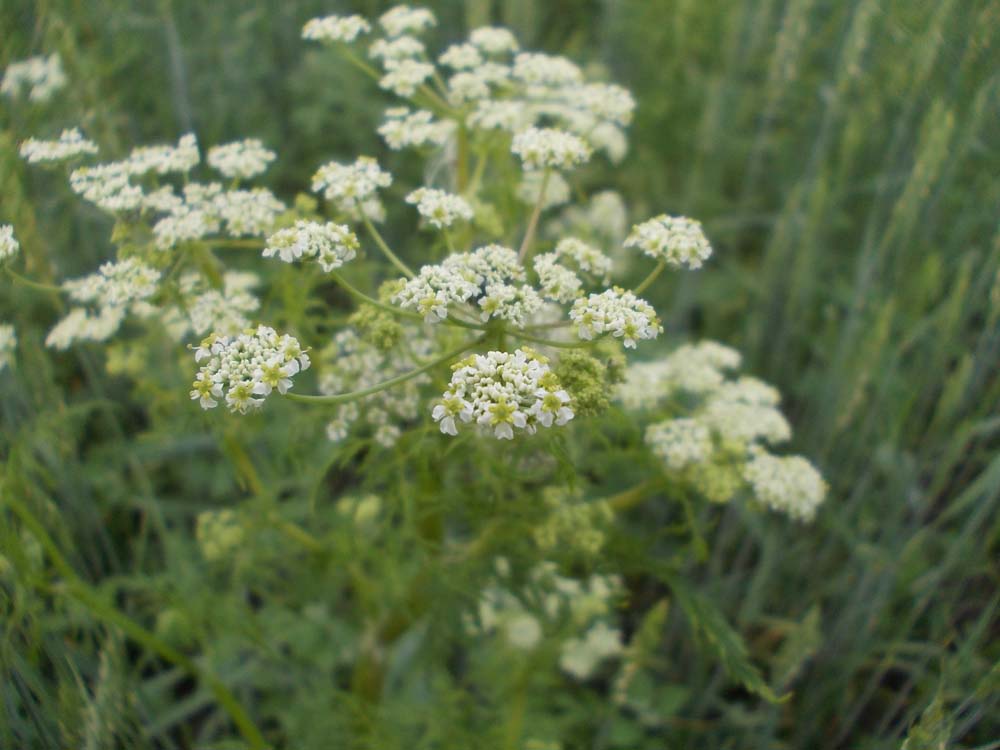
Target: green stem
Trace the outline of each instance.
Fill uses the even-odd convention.
[[[471,341],[466,342],[459,347],[418,368],[368,388],[346,393],[326,396],[322,395],[303,395],[289,392],[284,395],[291,400],[317,404],[341,404],[369,396],[407,381],[456,357],[467,350],[481,343],[486,337],[482,337]]]
[[[173,663],[207,684],[218,702],[229,715],[238,730],[253,750],[267,750],[268,743],[233,694],[219,679],[185,655],[176,650],[126,615],[109,604],[75,573],[43,526],[25,505],[8,494],[5,501],[44,548],[56,570],[66,579],[65,592],[83,605],[100,620],[115,625],[134,641],[166,660]]]
[[[472,177],[467,186],[464,195],[468,197],[474,196],[477,194],[479,186],[482,180],[488,161],[488,153],[484,150],[477,158]]]
[[[621,512],[629,509],[641,503],[646,497],[649,491],[657,487],[661,481],[661,477],[654,477],[639,484],[629,489],[608,498],[604,501],[614,512]]]
[[[661,259],[656,266],[644,280],[635,288],[633,293],[638,296],[644,292],[663,271],[666,267],[666,261]]]
[[[377,245],[390,262],[408,278],[413,278],[415,274],[389,247],[371,221],[365,212],[360,201],[356,201],[356,205],[366,229],[373,238]]]
[[[265,245],[264,241],[257,239],[218,239],[214,240],[208,240],[203,244],[217,248],[236,248],[259,249],[263,249]]]
[[[596,345],[600,339],[584,340],[569,342],[556,341],[530,335],[516,329],[511,329],[507,332],[512,336],[516,338],[556,348],[583,348]]]
[[[546,168],[543,174],[538,196],[530,218],[527,229],[518,253],[518,259],[522,264],[526,261],[529,255],[529,251],[533,242],[542,209],[544,203],[544,199],[551,173],[551,168]]]
[[[382,302],[366,294],[349,283],[338,272],[330,272],[329,276],[351,296],[359,301],[402,317],[424,320],[420,314],[391,305]]]
[[[30,288],[37,289],[37,290],[52,293],[61,293],[64,291],[61,287],[54,285],[46,284],[34,281],[22,276],[8,267],[5,272],[15,281]]]

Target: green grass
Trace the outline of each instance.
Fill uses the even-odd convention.
[[[640,101],[628,157],[612,181],[630,200],[634,218],[665,211],[701,217],[716,249],[709,271],[661,286],[652,299],[672,334],[712,337],[742,349],[750,371],[781,387],[796,433],[795,450],[816,460],[832,487],[815,525],[801,528],[733,506],[720,519],[702,514],[711,556],[686,570],[698,593],[724,611],[785,701],[771,706],[733,687],[714,657],[694,648],[679,605],[671,608],[659,657],[688,696],[665,731],[665,746],[729,748],[896,748],[924,715],[908,747],[993,747],[1000,734],[1000,570],[1000,377],[1000,130],[1000,6],[990,0],[617,0],[539,3],[437,2],[444,39],[488,18],[510,22],[528,42],[606,66]],[[142,394],[103,372],[92,350],[50,357],[39,344],[56,314],[44,299],[3,287],[0,311],[17,323],[22,344],[17,374],[0,381],[5,488],[30,506],[81,580],[82,591],[155,630],[156,616],[199,575],[185,530],[198,509],[231,496],[252,476],[212,460],[240,450],[192,416],[164,422],[158,408],[184,371],[154,373]],[[171,138],[193,126],[206,143],[253,134],[282,147],[275,185],[295,190],[325,155],[375,149],[374,124],[381,107],[360,79],[344,73],[333,86],[322,59],[297,39],[303,19],[337,9],[320,2],[49,2],[7,4],[0,12],[5,42],[0,63],[43,49],[59,49],[79,86],[60,107],[85,113],[83,126],[110,145]],[[24,737],[35,747],[116,747],[199,747],[221,720],[206,692],[176,668],[154,667],[151,650],[121,638],[119,622],[96,623],[78,599],[55,607],[50,594],[4,584],[0,589],[2,690],[0,746]],[[0,219],[13,222],[39,279],[81,273],[110,252],[105,223],[54,187],[61,177],[25,170],[7,133],[0,136]],[[244,700],[264,676],[245,667],[207,599],[188,603],[215,640],[205,662]],[[0,550],[14,566],[45,583],[38,545],[9,512],[0,526]],[[330,686],[316,686],[316,704],[296,707],[316,747],[341,719],[323,714]],[[5,108],[0,124],[16,133],[35,132],[41,123]],[[310,465],[310,454],[297,465],[265,468],[267,486]],[[254,638],[274,643],[287,625],[276,621]],[[458,717],[454,736],[428,739],[427,747],[458,747]],[[457,717],[465,712],[462,696],[438,695]],[[235,572],[232,585],[251,594],[254,585]],[[309,669],[297,663],[291,673],[308,681]],[[368,13],[383,3],[353,3]],[[620,747],[605,736],[593,747]]]

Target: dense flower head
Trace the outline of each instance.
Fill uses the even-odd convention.
[[[726,373],[740,366],[741,358],[739,351],[713,341],[702,341],[697,343],[681,345],[666,357],[653,361],[636,363],[630,366],[618,396],[628,409],[642,409],[654,406],[665,398],[679,392],[705,396],[716,393],[726,383]]]
[[[304,258],[311,258],[316,260],[325,272],[333,271],[354,258],[359,247],[358,238],[347,226],[331,222],[323,223],[299,220],[294,226],[282,229],[269,237],[263,252],[263,257],[273,257],[277,255],[280,260],[289,263]]]
[[[181,136],[176,146],[165,144],[138,147],[131,152],[127,160],[126,168],[130,174],[139,175],[149,172],[154,172],[161,175],[173,173],[187,173],[200,163],[200,155],[196,136],[191,133]]]
[[[79,156],[96,154],[99,150],[95,143],[85,138],[78,128],[64,129],[58,139],[53,141],[29,138],[20,145],[19,154],[30,163],[53,162],[62,161]]]
[[[442,190],[430,188],[420,188],[407,195],[406,202],[415,205],[420,214],[428,223],[437,228],[447,228],[457,221],[470,221],[473,217],[473,209],[465,199],[461,197]]]
[[[378,39],[369,46],[369,57],[387,62],[392,61],[398,61],[421,57],[425,54],[426,48],[423,42],[412,36],[403,36],[393,39]]]
[[[624,243],[626,247],[637,247],[650,257],[665,261],[673,266],[698,269],[711,254],[712,249],[704,233],[700,222],[684,217],[674,217],[663,214],[633,227],[631,232]]]
[[[98,341],[107,339],[116,332],[129,312],[148,313],[149,308],[145,301],[157,291],[160,272],[133,257],[117,262],[109,262],[102,265],[97,273],[77,279],[65,281],[62,285],[71,299],[86,306],[75,307],[52,329],[46,339],[46,345],[58,349],[66,349],[76,340]]]
[[[378,132],[391,149],[397,150],[407,147],[440,146],[446,142],[454,131],[455,125],[451,120],[435,120],[433,114],[426,110],[412,111],[405,107],[396,107],[386,110],[384,123],[378,127]]]
[[[676,418],[648,426],[644,439],[654,454],[660,458],[669,469],[677,471],[691,465],[705,462],[710,456],[713,449],[710,430],[700,421],[690,418]]]
[[[385,64],[385,74],[379,81],[380,87],[402,97],[412,97],[421,85],[434,74],[434,66],[429,63],[410,59],[386,59]]]
[[[533,264],[535,271],[538,276],[543,295],[547,298],[556,302],[563,303],[572,302],[581,295],[583,283],[579,277],[570,269],[558,262],[559,257],[556,252],[538,254],[533,260]]]
[[[12,325],[6,324],[0,324],[0,371],[9,368],[13,368],[15,361],[15,356],[17,345],[17,338],[15,329]]]
[[[565,57],[533,52],[525,52],[517,55],[514,61],[513,75],[524,83],[535,84],[542,84],[550,86],[564,86],[578,83],[583,80],[583,74],[579,67]]]
[[[416,33],[436,25],[436,18],[430,10],[422,7],[413,7],[406,5],[398,5],[385,12],[379,19],[379,23],[390,37],[394,37],[409,33]]]
[[[12,97],[20,96],[24,89],[28,89],[29,100],[36,102],[46,102],[68,82],[63,69],[61,57],[56,53],[46,56],[36,56],[9,64],[0,83],[0,93]]]
[[[585,162],[590,158],[590,147],[580,138],[566,131],[550,128],[536,128],[532,127],[517,134],[512,141],[511,152],[521,158],[524,169],[535,170],[548,168],[559,169],[569,169]]]
[[[635,348],[637,340],[655,339],[663,329],[653,307],[629,291],[615,287],[598,294],[592,294],[575,302],[569,316],[578,327],[578,334],[581,339],[590,340],[597,336],[610,334],[617,338],[622,338],[625,348]]]
[[[528,350],[518,349],[513,352],[491,351],[483,355],[473,355],[455,364],[449,387],[432,411],[432,416],[439,424],[442,433],[457,435],[459,422],[468,423],[473,421],[489,430],[497,439],[513,439],[515,429],[534,434],[538,426],[564,425],[574,417],[569,404],[570,398],[544,360]]]
[[[509,29],[502,27],[480,27],[473,30],[469,36],[469,42],[484,52],[491,54],[498,54],[506,52],[515,52],[520,48],[515,36]]]
[[[367,20],[359,15],[342,16],[338,15],[330,15],[311,19],[303,26],[302,35],[303,39],[352,43],[360,34],[369,32],[371,27]]]
[[[771,444],[777,444],[787,441],[791,436],[791,427],[780,411],[771,406],[729,400],[723,396],[716,394],[708,400],[699,418],[726,442],[740,444],[748,444],[761,441]]]
[[[0,226],[0,264],[15,257],[18,253],[20,249],[20,244],[14,234],[14,229],[12,225],[6,224]]]
[[[250,326],[250,315],[260,307],[259,299],[252,291],[261,281],[255,273],[239,271],[228,271],[223,274],[221,287],[217,288],[210,285],[202,274],[196,271],[188,271],[181,275],[177,283],[177,292],[180,298],[176,306],[161,310],[157,316],[174,339],[180,341],[187,339],[192,334],[202,337],[210,332],[226,335],[235,335]]]
[[[575,237],[567,237],[560,240],[556,245],[553,253],[564,262],[568,260],[573,262],[579,270],[590,274],[599,279],[606,280],[612,269],[612,260],[597,248]]]
[[[525,306],[535,306],[529,295],[530,288],[523,284],[526,272],[512,249],[499,245],[487,245],[472,252],[452,254],[440,264],[423,266],[416,277],[405,281],[402,286],[392,297],[392,301],[405,309],[417,310],[429,323],[439,322],[448,317],[449,306],[468,302],[480,305],[487,320],[491,315],[513,321],[520,319],[526,313]]]
[[[412,371],[415,366],[414,357],[421,358],[431,356],[433,352],[433,339],[422,335],[419,328],[408,327],[404,334],[410,346],[405,353],[398,348],[386,351],[359,336],[358,332],[350,328],[339,331],[328,348],[324,350],[320,362],[319,390],[321,394],[330,395],[372,387],[390,378]],[[363,403],[352,402],[338,406],[334,418],[327,424],[326,435],[332,441],[337,442],[346,438],[354,424],[365,424],[371,428],[376,442],[387,448],[395,444],[401,432],[401,425],[417,418],[423,404],[421,390],[431,379],[423,374],[409,379],[398,387],[376,393],[366,398]]]
[[[827,491],[827,486],[821,475],[808,460],[799,456],[773,456],[762,450],[756,450],[744,468],[743,473],[757,500],[767,507],[801,521],[811,521],[815,516],[818,506],[824,501]]]
[[[217,146],[210,149],[207,154],[207,163],[223,175],[232,178],[248,178],[263,173],[276,156],[275,152],[267,149],[259,139],[253,138]]]
[[[218,400],[224,399],[230,411],[244,414],[263,405],[265,399],[274,389],[284,395],[292,386],[292,377],[310,366],[310,358],[295,338],[287,335],[278,335],[274,329],[260,324],[256,329],[249,329],[235,336],[222,336],[214,334],[202,341],[195,353],[196,362],[207,361],[200,369],[192,387],[191,398],[198,401],[204,410],[218,406]]]
[[[450,45],[439,57],[438,60],[440,64],[457,70],[476,68],[482,64],[483,59],[479,49],[474,44],[466,43]]]
[[[353,164],[344,164],[332,161],[321,166],[312,178],[312,188],[314,192],[322,193],[324,197],[343,206],[353,205],[375,196],[378,189],[388,187],[392,182],[392,176],[381,168],[373,157],[361,156]]]

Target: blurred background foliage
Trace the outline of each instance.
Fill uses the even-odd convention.
[[[701,218],[717,251],[704,273],[674,276],[650,295],[672,335],[715,338],[744,351],[748,370],[781,388],[797,437],[794,449],[816,460],[833,486],[816,524],[805,528],[731,507],[709,534],[709,557],[690,564],[689,577],[736,625],[786,701],[770,706],[731,686],[714,659],[691,647],[691,636],[672,610],[660,656],[685,690],[673,695],[673,719],[651,739],[610,728],[592,747],[891,748],[1000,747],[1000,569],[1000,327],[1000,3],[987,0],[439,0],[437,39],[457,40],[465,28],[495,21],[515,28],[525,47],[562,52],[585,64],[603,66],[639,100],[629,156],[611,175],[637,220],[662,211]],[[35,276],[60,278],[89,270],[110,253],[107,222],[57,185],[61,177],[26,169],[16,156],[15,135],[54,136],[75,112],[83,129],[120,156],[133,144],[169,140],[192,129],[206,145],[254,135],[281,152],[269,180],[278,193],[295,194],[321,160],[383,150],[373,131],[385,102],[355,73],[300,40],[301,23],[312,16],[351,10],[374,16],[389,4],[378,1],[9,0],[0,6],[0,65],[35,53],[60,51],[73,85],[53,110],[4,105],[0,161],[0,219],[14,223]],[[152,372],[145,393],[135,394],[126,379],[106,375],[95,349],[50,356],[40,346],[55,313],[43,299],[4,287],[0,308],[21,337],[18,371],[0,378],[0,414],[8,490],[30,501],[83,580],[113,585],[148,574],[153,592],[201,575],[189,532],[197,511],[238,498],[248,480],[238,446],[196,414],[175,414],[155,430],[158,390],[180,389],[172,374]],[[113,628],[88,630],[94,643],[69,642],[84,613],[47,608],[44,596],[3,586],[1,746],[29,737],[32,747],[62,747],[66,737],[81,738],[77,747],[190,746],[176,722],[204,715],[210,696],[184,688],[184,674],[151,670],[146,654]],[[42,558],[36,542],[8,517],[0,526],[0,550],[20,568]],[[306,647],[277,620],[255,636],[314,659],[335,659],[335,635]],[[298,707],[319,748],[337,720],[324,714],[331,695],[316,687],[315,703]],[[241,675],[221,634],[209,658],[226,681],[250,687],[261,675]],[[162,599],[120,586],[115,596],[138,616],[164,612]],[[294,476],[323,454],[320,445],[296,465],[270,468]],[[157,568],[158,544],[175,545],[171,570]],[[427,739],[427,747],[461,747],[456,734]],[[275,440],[294,439],[293,410]],[[177,715],[148,715],[156,705],[170,705]]]

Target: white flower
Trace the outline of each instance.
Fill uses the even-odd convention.
[[[434,65],[410,59],[391,60],[385,60],[385,68],[386,72],[379,82],[380,87],[402,97],[409,97],[413,96],[417,88],[434,73]]]
[[[785,417],[775,407],[729,400],[715,396],[711,398],[698,418],[726,441],[748,444],[758,440],[777,445],[791,438],[791,429]]]
[[[271,230],[279,214],[285,211],[287,207],[268,190],[264,188],[256,188],[252,190],[233,190],[224,192],[215,197],[213,203],[218,216],[225,224],[225,231],[230,237],[259,236]]]
[[[259,308],[259,300],[251,291],[260,281],[256,274],[236,271],[226,271],[223,276],[221,289],[210,286],[199,272],[192,271],[182,274],[178,282],[178,291],[182,299],[175,308],[164,310],[158,307],[151,309],[151,314],[163,322],[169,333],[177,340],[182,340],[190,333],[203,336],[210,331],[225,335],[236,335],[251,325],[248,315]],[[210,353],[205,351],[195,355],[199,361]]]
[[[8,324],[0,324],[0,371],[6,368],[13,369],[15,361],[15,355],[17,344],[17,339],[16,332],[13,326]]]
[[[645,440],[654,454],[660,458],[670,470],[678,471],[694,464],[703,463],[708,460],[712,452],[711,434],[708,428],[697,420],[689,418],[678,418],[651,425],[646,429]]]
[[[0,264],[15,257],[18,253],[20,249],[20,245],[14,234],[13,226],[8,224],[0,225]]]
[[[571,259],[580,270],[600,279],[606,279],[612,270],[612,260],[601,251],[577,238],[568,237],[559,241],[556,246],[554,252],[559,259]]]
[[[663,214],[633,227],[632,231],[625,241],[625,247],[638,247],[647,255],[678,267],[685,266],[691,269],[698,269],[711,254],[712,250],[703,232],[700,222],[684,217],[673,217]]]
[[[311,19],[303,26],[302,38],[312,40],[322,40],[336,42],[353,42],[361,33],[368,33],[371,29],[370,24],[360,15],[341,16],[337,15],[328,16]]]
[[[49,162],[61,161],[88,154],[95,154],[99,151],[97,145],[83,136],[78,128],[63,130],[58,140],[48,141],[29,138],[20,145],[19,154],[30,163]]]
[[[407,280],[399,292],[391,300],[405,309],[415,309],[430,323],[439,322],[447,317],[449,305],[467,302],[477,302],[492,285],[500,285],[525,281],[525,270],[517,258],[517,253],[511,249],[498,245],[488,245],[469,253],[458,253],[450,256],[441,264],[424,266],[415,278]],[[515,308],[511,308],[508,313],[517,318]],[[509,301],[518,301],[513,296]]]
[[[531,352],[519,349],[511,353],[492,351],[484,355],[473,355],[455,364],[449,387],[433,410],[432,416],[445,434],[457,435],[457,424],[474,422],[487,428],[497,439],[513,439],[515,429],[533,434],[538,426],[563,425],[574,417],[568,405],[569,398],[546,363]]]
[[[629,291],[616,287],[599,294],[593,294],[577,300],[570,312],[570,317],[578,326],[578,334],[581,339],[588,340],[607,333],[622,339],[626,348],[635,348],[637,340],[654,339],[663,330],[652,306]]]
[[[451,120],[435,121],[431,112],[424,110],[411,111],[405,107],[390,108],[385,113],[386,120],[377,130],[390,148],[396,150],[406,147],[417,147],[429,145],[438,146],[443,145],[449,138],[455,126]]]
[[[533,119],[529,110],[519,101],[512,101],[487,99],[477,102],[475,109],[471,112],[467,119],[468,127],[489,130],[501,130],[512,133],[518,132],[529,126]]]
[[[369,48],[369,57],[383,60],[386,64],[390,61],[399,61],[424,56],[426,48],[423,43],[414,37],[410,36],[402,36],[391,40],[379,39],[372,43]]]
[[[213,147],[208,151],[207,158],[208,164],[225,176],[232,178],[248,178],[263,173],[276,156],[274,152],[265,148],[259,139],[246,139],[241,141]]]
[[[470,221],[473,217],[473,210],[466,200],[459,196],[441,190],[429,188],[419,188],[409,194],[406,198],[406,202],[417,206],[418,212],[433,226],[440,229],[449,227],[457,220]]]
[[[590,83],[573,92],[578,104],[599,119],[604,120],[622,126],[626,126],[631,122],[635,106],[635,101],[630,92],[623,87],[614,84],[596,83]]]
[[[497,54],[505,52],[514,52],[518,50],[519,46],[515,36],[508,29],[501,27],[480,27],[470,32],[469,41],[484,52],[492,54]]]
[[[558,263],[558,256],[555,252],[536,255],[533,261],[534,268],[539,278],[539,282],[546,297],[556,302],[565,303],[571,302],[580,296],[582,288],[582,282],[572,270]]]
[[[452,45],[445,50],[438,58],[439,64],[458,70],[475,68],[482,64],[483,60],[479,50],[472,44],[465,43]]]
[[[531,84],[541,84],[551,86],[564,86],[580,83],[583,77],[581,69],[565,57],[548,55],[540,53],[521,53],[516,56],[514,63],[514,76],[524,82]]]
[[[131,173],[128,162],[113,162],[107,164],[77,168],[70,174],[70,185],[72,190],[104,210],[112,212],[130,210],[139,208],[144,200],[141,188],[128,182]]]
[[[280,337],[272,328],[262,325],[234,337],[212,335],[200,345],[196,354],[196,361],[209,360],[200,369],[192,387],[191,398],[198,401],[204,409],[212,408],[223,398],[231,411],[245,413],[262,405],[266,397],[275,389],[284,394],[292,385],[292,376],[310,366],[309,358],[295,338],[285,335]]]
[[[757,499],[766,506],[800,521],[811,521],[815,516],[817,508],[825,498],[828,487],[822,477],[809,461],[799,456],[778,457],[757,449],[742,471]]]
[[[156,291],[160,275],[159,271],[134,258],[128,258],[118,262],[109,262],[101,265],[97,273],[84,277],[63,282],[62,286],[73,300],[86,303],[92,303],[101,307],[120,307],[135,301],[151,297]]]
[[[394,37],[409,33],[419,32],[436,24],[436,19],[430,10],[420,7],[411,7],[407,5],[399,5],[390,9],[379,18],[379,23],[390,37]]]
[[[538,170],[546,168],[568,169],[586,162],[590,157],[590,149],[583,140],[565,131],[548,128],[530,128],[517,134],[512,141],[511,152],[521,158],[525,170]]]
[[[280,260],[289,263],[304,257],[315,258],[326,273],[332,271],[355,257],[359,242],[355,234],[346,226],[330,222],[323,224],[299,219],[293,227],[282,229],[268,238],[263,254],[264,257],[278,256]]]
[[[511,646],[521,650],[531,650],[541,641],[542,631],[541,625],[536,617],[529,613],[523,611],[513,614],[504,624],[504,632],[506,639]]]
[[[542,299],[534,289],[526,284],[517,286],[501,282],[494,282],[486,285],[483,295],[478,300],[478,304],[482,309],[480,317],[484,323],[492,317],[506,321],[516,328],[523,328],[530,317],[540,310],[543,304]]]
[[[66,85],[67,79],[62,67],[61,58],[56,52],[48,56],[36,56],[9,64],[0,83],[0,92],[11,97],[19,96],[24,88],[29,88],[29,100],[36,102],[45,102]]]
[[[200,156],[196,136],[192,134],[186,134],[180,138],[176,146],[164,145],[145,146],[134,149],[126,161],[125,168],[130,175],[139,175],[152,171],[162,175],[172,173],[187,173],[200,162]]]
[[[563,642],[559,661],[560,667],[575,678],[582,680],[588,679],[603,660],[619,654],[624,650],[620,631],[609,627],[605,622],[601,621],[593,625],[583,638],[573,638]]]
[[[382,170],[374,158],[361,155],[351,166],[335,162],[330,162],[320,167],[312,179],[312,190],[323,194],[327,199],[335,201],[345,208],[373,197],[378,189],[388,187],[392,181],[391,174]]]

